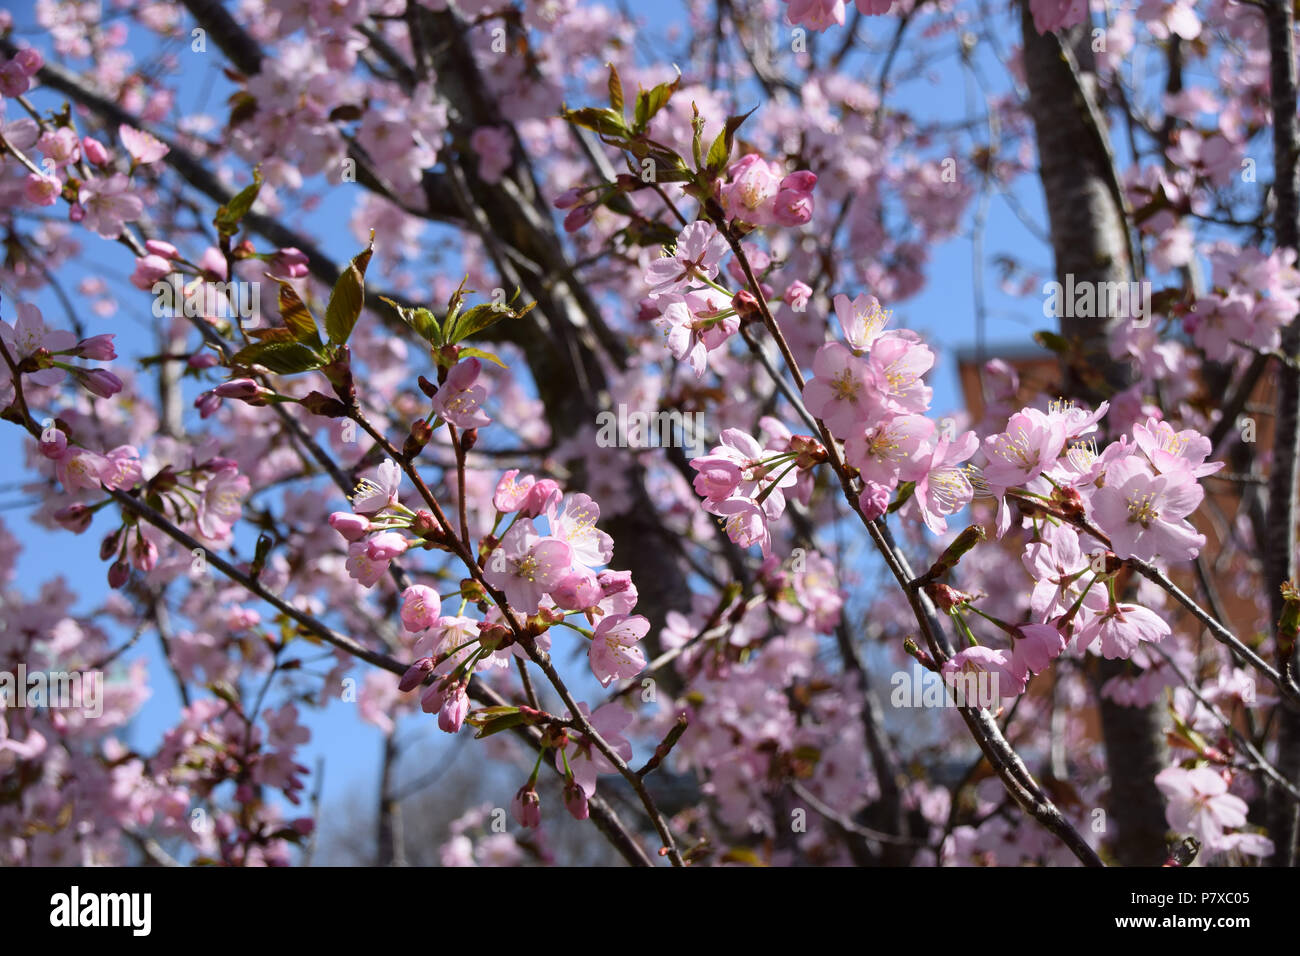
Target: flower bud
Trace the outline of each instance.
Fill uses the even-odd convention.
[[[516,793],[511,805],[512,815],[521,826],[532,828],[540,826],[541,819],[540,810],[540,798],[531,781]]]
[[[98,166],[105,166],[109,161],[109,155],[102,143],[92,137],[88,136],[82,138],[82,151],[88,161],[92,164]]]
[[[566,809],[577,820],[587,820],[589,813],[587,793],[574,781],[570,780],[565,786],[563,796]]]
[[[417,660],[408,668],[399,681],[398,688],[400,692],[405,693],[410,691],[421,685],[434,670],[436,665],[434,659],[430,657],[425,657]]]
[[[75,346],[75,354],[79,357],[91,360],[104,361],[111,360],[117,357],[113,344],[114,334],[100,334],[82,340]]]
[[[740,319],[742,324],[747,324],[762,321],[762,315],[758,300],[749,290],[741,290],[733,296],[732,305]]]
[[[361,540],[370,529],[370,522],[367,517],[349,512],[334,512],[328,517],[329,524],[349,542],[355,542]]]
[[[92,369],[79,372],[76,377],[83,386],[94,395],[103,398],[111,398],[123,389],[123,384],[119,378],[109,371],[102,369]]]
[[[172,243],[161,240],[151,239],[146,241],[144,245],[147,252],[153,255],[161,257],[165,259],[179,259],[180,255],[179,250]]]
[[[53,517],[63,528],[78,534],[82,533],[90,526],[93,516],[92,510],[84,504],[75,503],[55,511]]]
[[[119,559],[110,568],[108,572],[108,583],[111,589],[119,589],[125,585],[129,579],[130,572],[130,568],[128,564],[125,560]]]

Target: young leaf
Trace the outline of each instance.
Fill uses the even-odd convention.
[[[623,117],[609,108],[586,107],[576,110],[566,110],[563,114],[564,118],[575,125],[590,129],[603,136],[618,138],[626,138],[630,134]]]
[[[277,374],[289,374],[301,372],[321,367],[323,363],[321,356],[314,350],[308,346],[299,342],[286,342],[269,341],[255,343],[245,347],[231,357],[234,364],[247,366],[260,365]]]
[[[521,314],[507,306],[490,303],[476,305],[463,313],[456,324],[454,341],[458,342],[488,328],[504,318],[514,318]]]
[[[729,116],[725,122],[724,128],[715,139],[709,150],[705,164],[707,170],[714,173],[721,172],[728,162],[734,143],[734,135],[739,126],[755,111],[751,109],[747,114]]]
[[[218,209],[213,222],[222,238],[232,236],[238,231],[239,224],[255,203],[263,180],[258,166],[253,169],[253,183],[243,189]]]
[[[463,360],[464,358],[475,357],[489,361],[504,369],[508,368],[507,364],[493,353],[487,351],[476,347],[464,347],[459,349],[459,359]]]
[[[637,134],[644,132],[651,120],[668,102],[680,83],[681,75],[679,71],[674,80],[669,83],[659,84],[649,91],[639,90],[634,109],[634,127]]]
[[[623,89],[619,75],[614,65],[608,62],[609,72],[608,87],[610,99],[610,106],[613,111],[621,115],[625,114],[625,105]]]
[[[393,308],[397,313],[400,319],[413,329],[419,335],[435,347],[440,347],[443,343],[442,330],[437,318],[428,308],[409,309],[388,298],[381,296],[381,300]]]
[[[325,326],[330,342],[335,345],[345,344],[352,333],[364,303],[364,274],[373,253],[374,233],[372,229],[369,246],[356,256],[338,278],[334,286],[326,309]]]
[[[487,737],[527,722],[524,714],[517,712],[490,718],[482,722],[480,729],[475,735],[475,739]]]
[[[279,286],[278,307],[286,328],[290,331],[293,340],[311,345],[316,348],[320,348],[322,344],[317,329],[315,320],[293,287],[286,281],[277,279]]]

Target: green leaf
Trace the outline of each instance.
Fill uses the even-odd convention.
[[[493,353],[487,351],[476,347],[464,347],[459,350],[459,358],[477,357],[493,363],[504,369],[509,369],[505,362]]]
[[[322,345],[314,318],[293,287],[287,281],[276,279],[279,286],[278,307],[282,318],[294,341],[302,342],[319,349]]]
[[[436,316],[427,308],[409,309],[388,298],[381,296],[381,300],[393,308],[397,313],[400,319],[415,331],[421,337],[436,347],[444,345],[441,327]]]
[[[479,731],[475,735],[476,739],[487,737],[527,722],[525,717],[522,713],[516,712],[489,719],[484,722]]]
[[[218,209],[213,222],[222,238],[232,236],[238,231],[240,222],[251,209],[257,199],[262,183],[260,167],[255,167],[253,171],[253,183],[243,189]]]
[[[325,326],[330,342],[335,345],[346,344],[360,315],[364,302],[364,278],[366,269],[373,253],[374,233],[372,229],[369,246],[356,256],[338,278],[334,286],[326,309]]]
[[[625,105],[623,89],[619,75],[612,62],[607,64],[609,71],[608,87],[610,100],[610,106],[613,111],[621,115],[625,114]]]
[[[260,342],[292,342],[296,340],[292,330],[286,327],[272,327],[260,329],[250,329],[246,330],[249,335]]]
[[[915,490],[915,481],[909,481],[900,485],[895,501],[888,506],[887,513],[892,514],[899,510],[912,496]]]
[[[630,133],[622,116],[608,108],[589,107],[576,110],[566,110],[563,114],[564,118],[575,125],[593,130],[603,136],[618,138],[627,138]]]
[[[1036,343],[1043,347],[1059,354],[1066,354],[1072,351],[1072,347],[1069,341],[1059,334],[1045,330],[1034,332],[1033,338]]]
[[[463,341],[473,335],[490,327],[505,318],[515,319],[525,314],[533,308],[533,303],[518,312],[509,306],[493,303],[477,305],[462,313],[455,326],[453,342]]]
[[[277,374],[291,374],[319,368],[324,364],[322,357],[314,349],[300,342],[289,342],[270,341],[257,343],[244,347],[231,358],[234,364],[248,366],[258,364]]]
[[[709,172],[718,173],[725,167],[729,159],[734,143],[734,135],[739,126],[755,111],[751,109],[748,113],[728,117],[724,124],[724,128],[715,139],[709,150],[705,163],[705,167]]]
[[[431,310],[422,307],[410,311],[408,322],[415,331],[432,344],[440,346],[444,344],[441,340],[441,330],[437,318]]]
[[[639,90],[634,109],[634,117],[635,131],[639,133],[644,132],[649,123],[653,118],[668,102],[680,83],[681,77],[680,71],[675,79],[669,83],[659,84],[649,91]]]
[[[696,169],[703,168],[702,137],[704,121],[698,110],[697,105],[692,101],[693,114],[691,123],[693,132],[692,143],[692,155]]]

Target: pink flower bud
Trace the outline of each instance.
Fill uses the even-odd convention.
[[[540,798],[530,782],[520,789],[516,794],[511,805],[512,815],[521,826],[532,828],[540,826],[541,819],[540,810]]]
[[[279,250],[271,260],[271,272],[290,278],[301,278],[308,274],[308,259],[306,255],[296,248],[290,247]]]
[[[30,47],[24,47],[15,54],[13,60],[28,77],[34,76],[44,64],[43,57],[38,50]]]
[[[214,390],[209,390],[200,394],[196,399],[194,405],[199,411],[201,419],[205,419],[209,417],[219,409],[222,401],[221,397],[216,394]]]
[[[647,322],[652,321],[657,318],[662,314],[662,310],[655,299],[646,297],[640,300],[638,307],[638,312],[636,318],[638,322]]]
[[[113,345],[114,333],[96,335],[80,341],[76,346],[75,353],[79,358],[102,361],[112,360],[118,357]]]
[[[218,358],[214,353],[206,351],[200,351],[191,356],[186,363],[188,367],[195,370],[204,370],[213,367],[218,364]]]
[[[168,276],[174,270],[169,260],[159,255],[152,254],[144,257],[137,258],[135,270],[130,277],[130,281],[135,287],[146,291],[151,289],[154,284]]]
[[[436,665],[433,658],[425,657],[417,660],[410,666],[400,679],[398,686],[399,692],[406,693],[421,685],[433,671]]]
[[[57,460],[63,456],[67,447],[67,439],[65,434],[61,429],[51,428],[42,433],[39,445],[41,454],[48,459]]]
[[[458,684],[445,701],[439,713],[439,728],[448,733],[456,733],[460,730],[467,715],[469,704],[464,685]]]
[[[143,572],[151,571],[156,565],[159,555],[156,545],[146,538],[140,537],[132,544],[130,551],[131,559],[134,566]]]
[[[553,200],[553,206],[557,209],[569,209],[577,205],[588,190],[586,187],[574,187],[561,194]]]
[[[119,378],[109,371],[102,369],[93,369],[80,372],[77,377],[83,386],[89,391],[102,398],[110,398],[122,390],[123,384]]]
[[[437,681],[430,686],[421,697],[421,710],[426,713],[436,713],[441,710],[447,697],[449,689],[445,678]]]
[[[180,258],[179,250],[172,243],[161,240],[151,239],[145,242],[145,248],[150,254],[171,260]]]
[[[564,788],[563,797],[566,809],[577,820],[586,820],[589,814],[587,793],[575,782],[571,781]]]
[[[573,208],[565,218],[563,224],[565,231],[571,233],[576,231],[584,226],[591,220],[593,213],[593,206],[589,205],[581,205]]]
[[[89,162],[97,166],[106,166],[109,161],[109,154],[103,145],[98,140],[86,135],[81,142],[83,153]]]
[[[813,198],[809,192],[794,190],[783,190],[777,195],[774,205],[774,217],[780,225],[792,227],[805,224],[810,221],[813,215]]]
[[[240,399],[242,400],[259,396],[261,392],[265,391],[257,382],[250,378],[237,378],[221,384],[214,389],[215,394],[223,398]]]
[[[125,585],[129,579],[130,573],[130,568],[126,561],[119,559],[110,568],[108,572],[108,581],[110,588],[119,589]]]
[[[79,534],[87,530],[93,520],[93,513],[89,507],[78,502],[55,511],[53,517],[60,526],[74,533]]]
[[[30,77],[17,61],[11,61],[0,68],[0,94],[11,97],[21,96],[27,92],[30,87]]]
[[[370,520],[362,515],[357,515],[350,512],[334,512],[328,518],[330,525],[348,541],[353,542],[361,540],[368,532],[370,528]]]

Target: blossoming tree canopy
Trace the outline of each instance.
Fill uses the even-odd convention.
[[[371,862],[869,865],[1294,864],[1300,787],[1296,459],[1300,446],[1300,216],[1293,9],[1281,0],[1174,2],[823,0],[688,5],[673,23],[596,0],[408,0],[38,3],[0,16],[0,184],[6,240],[0,275],[0,410],[8,450],[0,557],[0,863],[307,864],[330,829],[320,769],[363,759],[319,730],[339,703],[383,745]],[[429,790],[449,736],[465,739],[464,786]],[[403,841],[400,815],[417,800],[437,825],[433,841]]]

